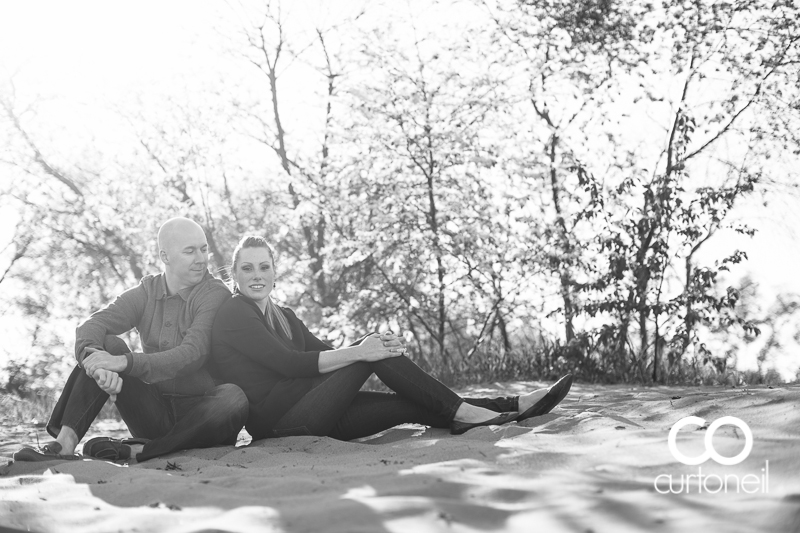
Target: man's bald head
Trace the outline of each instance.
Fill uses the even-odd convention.
[[[184,217],[176,217],[166,221],[159,229],[157,237],[159,252],[160,256],[162,251],[167,251],[176,247],[180,250],[184,241],[191,240],[198,238],[205,241],[205,235],[201,226],[192,220]]]
[[[204,230],[195,222],[185,217],[176,217],[165,222],[159,229],[157,238],[160,257],[165,266],[168,287],[171,292],[176,292],[184,288],[190,287],[200,282],[207,271],[208,255],[208,245]]]

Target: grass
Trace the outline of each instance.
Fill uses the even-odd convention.
[[[499,343],[489,341],[468,359],[453,357],[446,366],[439,360],[421,357],[416,352],[415,347],[409,346],[409,357],[426,371],[450,387],[459,388],[480,383],[519,381],[536,381],[551,382],[568,373],[573,373],[577,382],[605,384],[634,383],[638,385],[702,386],[722,386],[733,387],[763,385],[771,386],[787,384],[775,369],[739,371],[733,368],[713,364],[712,359],[702,363],[687,358],[675,363],[668,369],[665,363],[660,366],[658,383],[652,381],[652,358],[640,366],[631,360],[630,354],[615,357],[608,353],[593,353],[581,346],[561,346],[552,343],[528,340],[519,348],[506,351]],[[371,390],[388,390],[373,376],[367,384]],[[793,383],[800,382],[800,369]]]
[[[31,424],[37,426],[44,427],[49,419],[57,400],[56,393],[49,391],[44,392],[28,393],[21,396],[16,394],[0,391],[0,410],[1,414],[0,421],[3,425]],[[107,401],[97,418],[102,419],[111,419],[122,420],[115,406]]]
[[[552,382],[567,373],[573,373],[577,382],[590,383],[634,383],[646,385],[654,385],[653,381],[642,381],[641,376],[649,378],[651,367],[637,373],[632,365],[621,373],[611,372],[608,363],[593,357],[584,355],[583,350],[571,350],[555,345],[530,343],[528,348],[506,351],[501,346],[490,342],[467,360],[451,361],[449,365],[416,356],[412,347],[409,356],[425,370],[452,388],[462,388],[469,385],[494,382],[525,381],[537,381]],[[784,381],[773,368],[766,371],[739,371],[728,368],[721,370],[711,364],[699,365],[695,362],[682,361],[667,374],[663,368],[661,375],[665,382],[655,383],[676,386],[711,386],[740,387],[760,385],[784,385]],[[57,391],[29,391],[19,394],[0,389],[0,425],[29,424],[44,428],[57,401]],[[98,419],[122,420],[115,406],[108,401],[99,414]],[[373,375],[365,387],[372,390],[389,390]],[[795,383],[800,382],[799,372]]]

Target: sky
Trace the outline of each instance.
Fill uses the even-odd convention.
[[[232,58],[221,49],[220,10],[240,10],[236,3],[227,4],[216,1],[149,1],[134,4],[102,1],[51,2],[0,2],[0,83],[13,78],[18,93],[28,96],[43,95],[54,99],[48,110],[80,119],[79,127],[91,128],[104,122],[104,115],[86,111],[102,103],[110,109],[114,104],[139,93],[166,91],[175,84],[186,84],[215,72],[223,76]],[[747,251],[750,260],[734,269],[728,278],[735,280],[747,274],[756,279],[766,296],[788,292],[800,293],[800,278],[797,267],[800,263],[800,217],[797,213],[798,196],[781,193],[763,197],[756,195],[736,211],[736,216],[760,230],[753,239],[724,234],[711,241],[703,252],[709,258],[738,248]],[[284,4],[316,23],[324,24],[343,14],[357,12],[363,1],[298,1]],[[397,2],[391,7],[377,5],[378,10],[416,12],[421,23],[436,24],[437,12],[422,13],[426,2]],[[7,258],[2,252],[13,230],[14,213],[4,212],[0,214],[0,272],[4,271]],[[287,93],[302,94],[302,80],[295,80],[298,88],[284,87]]]

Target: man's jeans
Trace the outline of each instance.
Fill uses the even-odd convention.
[[[310,391],[281,418],[273,430],[276,436],[292,436],[305,435],[328,436],[342,440],[350,440],[371,435],[403,423],[416,423],[439,428],[447,428],[459,407],[464,402],[498,412],[518,411],[518,397],[480,398],[461,398],[443,384],[425,372],[404,355],[371,363],[359,362],[319,377],[314,388]],[[367,392],[359,390],[373,372],[396,393]]]
[[[191,396],[162,394],[155,386],[130,376],[121,376],[123,383],[122,390],[117,396],[115,404],[133,437],[150,439],[135,459],[142,461],[183,449],[209,447],[221,444],[233,445],[248,416],[248,402],[242,390],[237,385],[227,384],[217,386],[202,395]],[[78,439],[82,439],[109,397],[82,368],[76,367],[70,375],[47,426],[47,432],[55,438],[63,426],[68,426],[76,432]],[[129,351],[124,342],[117,337],[107,336],[104,349],[113,355],[121,355]]]

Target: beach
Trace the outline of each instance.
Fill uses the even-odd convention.
[[[585,385],[576,382],[567,398],[552,413],[505,426],[476,428],[459,437],[445,430],[407,424],[355,443],[319,437],[294,437],[248,442],[245,434],[237,446],[190,450],[130,465],[93,460],[8,463],[17,444],[4,435],[0,452],[0,531],[75,532],[323,531],[328,532],[555,532],[700,531],[709,532],[800,531],[800,385],[744,387],[654,387]],[[719,464],[713,457],[699,465],[682,465],[668,448],[671,426],[688,415],[705,419],[705,427],[724,416],[738,417],[752,433],[752,450],[736,465]],[[746,430],[730,424],[717,428],[711,441],[713,452],[724,458],[741,454],[747,441]],[[692,458],[706,452],[706,430],[690,425],[678,432],[676,443],[681,453]],[[543,383],[519,382],[471,387],[463,393],[473,395],[515,394],[547,385]],[[51,440],[41,431],[41,442]]]

